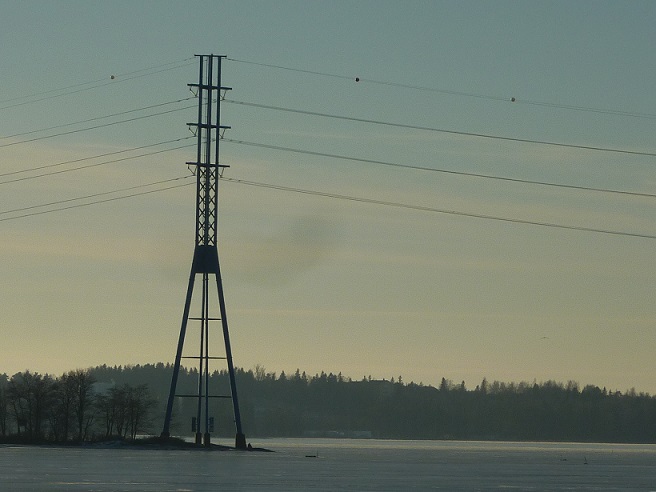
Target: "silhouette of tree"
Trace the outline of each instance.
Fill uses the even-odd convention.
[[[7,428],[8,406],[7,391],[8,381],[8,377],[6,373],[2,373],[4,374],[0,374],[0,435],[4,438],[7,434]]]
[[[14,416],[18,431],[23,428],[29,439],[43,439],[43,424],[46,419],[47,411],[52,405],[54,384],[52,378],[48,375],[43,376],[37,373],[26,372],[14,374],[9,382],[7,391],[9,402],[13,410]]]
[[[237,368],[236,373],[244,428],[250,436],[369,436],[383,438],[416,439],[553,440],[613,442],[656,442],[656,398],[633,389],[623,392],[573,382],[490,382],[485,378],[472,390],[468,390],[464,381],[458,384],[441,377],[439,387],[405,382],[400,376],[394,382],[366,377],[357,382],[338,374],[322,372],[310,377],[298,369],[294,373],[266,371],[262,365],[249,370]],[[73,437],[84,440],[96,435],[133,438],[161,423],[170,383],[171,364],[154,364],[119,366],[100,366],[83,371],[71,371],[56,379],[27,371],[8,377],[0,375],[0,434],[19,434],[21,438],[63,440]],[[233,436],[232,408],[227,399],[214,399],[210,404],[210,415],[214,416],[219,436]],[[175,420],[185,424],[178,428],[183,435],[189,432],[189,421],[196,411],[194,399],[181,399],[176,405]],[[180,393],[193,394],[197,388],[198,368],[181,368],[178,383]],[[210,394],[230,394],[227,370],[216,370],[210,374]],[[95,380],[98,394],[89,389]]]
[[[93,389],[95,379],[91,374],[89,370],[78,369],[67,373],[66,378],[73,391],[73,413],[76,419],[78,432],[77,437],[78,441],[83,441],[87,439],[89,428],[94,420],[94,405],[95,393]]]

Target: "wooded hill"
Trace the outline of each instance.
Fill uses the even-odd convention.
[[[298,370],[293,374],[267,372],[259,366],[252,370],[237,369],[236,376],[243,427],[247,437],[279,437],[332,436],[407,439],[505,440],[656,443],[656,398],[644,393],[611,391],[590,385],[581,388],[575,382],[488,383],[485,379],[473,389],[443,379],[439,388],[395,380],[352,379],[325,373],[309,376]],[[173,366],[160,363],[120,367],[101,366],[67,374],[84,373],[94,385],[81,411],[79,398],[70,400],[71,410],[64,416],[48,415],[48,408],[63,408],[62,391],[67,375],[57,378],[25,372],[12,376],[0,375],[0,430],[3,435],[15,434],[19,422],[24,435],[39,404],[43,415],[38,422],[31,422],[28,428],[46,438],[89,439],[117,433],[117,423],[125,436],[148,432],[158,435],[161,429]],[[234,434],[231,400],[215,398],[210,403],[210,415],[215,418],[215,434],[232,438]],[[176,435],[191,436],[191,419],[196,413],[196,401],[191,398],[177,398],[171,431]],[[45,407],[27,392],[16,392],[27,373],[30,378],[50,379],[52,393]],[[182,369],[178,383],[178,394],[194,394],[198,386],[198,374],[196,369]],[[230,395],[227,371],[215,371],[210,378],[210,395]],[[123,404],[124,417],[113,419],[111,412],[112,397],[115,404]],[[134,408],[141,408],[137,423],[129,418],[130,397]],[[62,422],[71,419],[65,431]]]

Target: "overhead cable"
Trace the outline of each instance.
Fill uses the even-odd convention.
[[[302,194],[398,208],[488,220],[568,230],[647,239],[656,239],[656,235],[629,232],[580,226],[575,226],[553,223],[472,213],[380,200],[297,188],[225,177],[220,177],[222,181],[239,184]],[[81,204],[70,205],[53,209],[31,212],[11,217],[0,218],[0,222],[18,219],[77,208],[135,197],[172,189],[193,184],[193,182],[169,186],[168,187],[99,200]],[[48,206],[53,204],[44,204],[2,212],[0,214],[5,214]],[[52,203],[55,204],[64,203],[82,199],[86,197],[80,197]],[[119,192],[119,190],[86,196],[87,198]],[[161,182],[157,182],[124,189],[126,190],[150,186]],[[166,181],[174,181],[193,177],[189,175]]]
[[[504,222],[545,227],[618,236],[622,236],[646,239],[656,239],[656,235],[629,232],[578,226],[573,226],[554,223],[480,214],[422,206],[359,197],[297,188],[231,178],[222,177],[221,180],[233,183],[276,190],[357,202],[427,212]]]
[[[187,61],[194,58],[188,58],[177,62],[173,62],[121,74],[115,75],[110,75],[109,81],[105,78],[87,82],[75,84],[70,86],[34,93],[30,95],[20,96],[0,101],[0,104],[38,96],[43,96],[38,98],[6,105],[0,107],[0,110],[12,108],[34,103],[78,93],[127,81],[185,67],[196,62]],[[150,71],[160,67],[168,67],[154,71]],[[169,67],[169,66],[177,63],[177,66]]]
[[[135,121],[180,111],[197,107],[196,105],[192,106],[187,106],[154,113],[113,122],[106,123],[68,131],[53,134],[39,137],[2,144],[0,144],[0,148],[5,147],[27,143],[40,140],[62,136],[102,128]]]
[[[5,215],[30,210],[68,203],[76,201],[85,200],[102,196],[130,191],[136,189],[158,185],[175,181],[185,180],[194,176],[190,175],[186,175],[178,177],[129,187],[110,191],[103,192],[51,202],[43,204],[24,207],[10,210],[0,211],[0,215]]]
[[[546,107],[583,112],[588,112],[611,115],[633,117],[647,119],[656,119],[656,114],[650,113],[636,112],[606,108],[601,108],[577,105],[572,105],[519,98],[512,95],[502,96],[445,89],[387,81],[371,79],[359,76],[348,76],[271,64],[257,62],[237,59],[228,57],[226,60],[234,62],[275,69],[355,81],[359,83],[365,83],[381,85],[407,89],[483,99],[498,101],[503,101],[515,104],[522,104]]]
[[[393,127],[449,134],[498,140],[532,144],[569,148],[584,150],[625,154],[656,157],[656,152],[647,152],[622,149],[564,143],[531,139],[527,139],[472,132],[468,132],[415,125],[398,123],[326,113],[282,107],[227,99],[222,102],[233,104],[278,111],[349,121]]]
[[[101,166],[107,164],[125,161],[147,156],[155,155],[184,148],[196,146],[196,144],[186,144],[174,147],[151,152],[144,153],[137,155],[124,157],[81,166],[43,173],[41,174],[22,177],[0,182],[0,185],[34,179],[76,171]],[[89,158],[85,159],[80,159],[70,162],[78,162],[82,160],[88,160]]]
[[[189,182],[146,191],[133,193],[126,195],[98,200],[86,203],[64,206],[59,208],[30,212],[20,215],[9,217],[0,218],[0,222],[20,219],[35,216],[89,206],[126,199],[156,193],[194,184],[194,182]],[[157,182],[128,188],[125,190],[151,186],[160,182]],[[175,178],[171,180],[162,181],[162,182],[174,181],[188,178],[193,176],[189,175],[183,177]],[[74,199],[62,200],[61,203],[69,201],[84,199],[84,197],[80,197]],[[116,193],[117,189],[114,191],[101,194],[107,194]]]
[[[2,173],[0,173],[0,177],[25,173],[43,169],[61,166],[94,159],[143,149],[191,139],[192,138],[197,138],[193,136],[188,136],[176,139],[144,145],[96,155],[50,164],[28,168]],[[4,184],[1,181],[0,184]]]
[[[45,128],[27,131],[5,136],[0,136],[0,140],[42,132],[91,122],[137,112],[183,102],[194,98],[194,96],[190,96],[190,97],[143,107],[111,114],[68,123],[61,124]]]
[[[443,169],[407,164],[403,164],[377,160],[361,158],[321,152],[311,151],[266,144],[223,138],[221,142],[233,143],[241,145],[315,156],[373,164],[409,169],[441,173],[460,176],[480,178],[517,183],[561,188],[588,191],[608,193],[651,198],[656,198],[656,194],[636,192],[621,190],[574,185],[514,178],[476,173]]]

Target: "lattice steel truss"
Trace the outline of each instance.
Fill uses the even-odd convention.
[[[186,162],[189,167],[193,166],[197,178],[195,247],[170,390],[163,429],[161,437],[169,437],[175,396],[197,398],[196,433],[196,443],[210,446],[210,433],[212,429],[212,420],[209,414],[209,398],[232,398],[236,431],[235,448],[246,449],[245,436],[242,429],[227,321],[217,246],[218,194],[218,182],[224,166],[219,161],[219,143],[225,130],[229,128],[220,124],[220,105],[226,91],[232,89],[221,86],[221,62],[224,56],[214,55],[196,55],[199,59],[199,83],[188,85],[198,98],[198,122],[188,124],[194,131],[197,138],[197,154],[195,162]],[[199,365],[198,392],[191,395],[176,395],[176,388],[182,358],[196,359]],[[231,393],[227,396],[209,394],[209,361],[224,358],[227,362]],[[187,326],[189,319],[200,322],[200,350],[198,356],[182,357]],[[209,350],[210,324],[217,321],[221,322],[225,348],[225,357],[210,357]],[[189,318],[195,280],[198,275],[202,276],[201,316]],[[215,275],[218,298],[219,316],[215,317],[210,314],[211,306],[209,301],[210,275]]]

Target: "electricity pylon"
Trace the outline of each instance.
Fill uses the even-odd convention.
[[[161,437],[170,437],[170,426],[174,400],[176,396],[197,398],[197,415],[195,421],[196,443],[210,446],[211,419],[209,415],[209,398],[232,398],[236,431],[235,448],[246,449],[246,440],[242,429],[225,305],[217,245],[218,181],[224,167],[219,160],[219,143],[225,130],[229,128],[220,124],[220,103],[229,87],[221,86],[221,62],[224,56],[216,55],[196,55],[199,59],[199,83],[188,84],[191,90],[197,90],[198,104],[198,118],[196,123],[187,123],[195,132],[197,139],[197,154],[195,162],[186,162],[190,166],[194,166],[197,180],[195,246],[170,389]],[[176,395],[176,387],[182,358],[197,359],[199,366],[198,394],[190,395]],[[231,392],[230,396],[209,395],[209,361],[215,359],[226,359],[228,368]],[[200,348],[198,357],[182,357],[187,326],[189,319],[200,322]],[[210,323],[221,321],[226,357],[210,357],[209,352]],[[189,317],[195,280],[199,274],[202,278],[202,293],[199,317]],[[219,317],[210,317],[209,283],[210,275],[214,275],[218,294]]]

